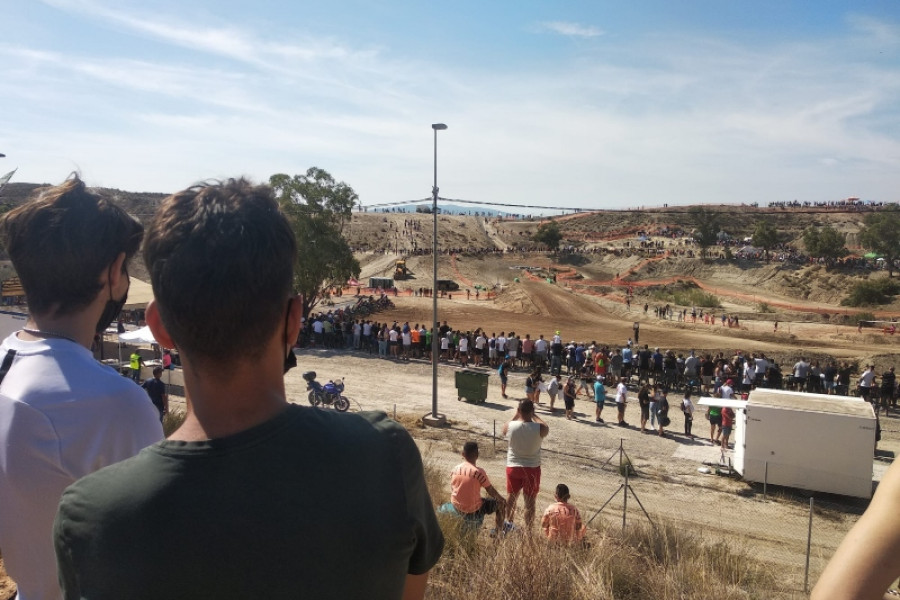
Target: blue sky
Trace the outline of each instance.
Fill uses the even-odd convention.
[[[676,204],[838,200],[852,195],[875,201],[900,201],[900,3],[819,1],[497,2],[337,2],[205,0],[4,0],[0,17],[0,153],[0,173],[19,166],[15,181],[58,182],[76,168],[89,184],[138,191],[172,192],[204,179],[243,175],[263,181],[275,172],[300,173],[315,165],[352,186],[367,205],[429,197],[433,178],[433,122],[449,125],[438,137],[438,174],[441,197],[551,207],[620,208]]]

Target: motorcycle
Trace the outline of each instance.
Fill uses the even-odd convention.
[[[303,373],[302,377],[308,384],[307,390],[309,390],[308,399],[312,406],[327,405],[331,405],[337,410],[341,412],[347,411],[350,405],[349,399],[343,395],[344,387],[343,379],[338,379],[337,382],[331,381],[324,385],[316,381],[316,372],[310,371]]]

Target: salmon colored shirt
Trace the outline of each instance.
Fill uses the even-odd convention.
[[[411,340],[412,344],[419,344],[420,342],[420,334],[418,330],[414,329],[410,331],[411,335]]]
[[[462,462],[451,471],[451,502],[456,509],[463,513],[473,513],[479,510],[482,504],[481,488],[489,488],[491,484],[485,470],[468,462]]]
[[[582,522],[580,514],[576,507],[566,502],[557,502],[547,507],[543,515],[541,523],[544,533],[548,539],[563,542],[573,542],[583,538],[585,531],[585,527]]]

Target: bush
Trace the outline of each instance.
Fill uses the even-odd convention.
[[[774,311],[767,302],[760,302],[758,306],[758,312],[761,313],[767,314],[769,313],[773,313]]]
[[[851,316],[852,323],[857,324],[861,322],[871,321],[875,321],[875,315],[870,312],[861,312]]]
[[[848,296],[841,301],[841,305],[848,306],[871,306],[885,304],[892,301],[894,295],[900,293],[900,283],[888,278],[863,281],[856,284],[851,290]]]
[[[693,306],[707,308],[719,308],[721,305],[717,297],[713,294],[706,293],[697,288],[690,288],[674,290],[662,289],[654,291],[651,296],[656,301],[682,306]]]
[[[186,411],[179,409],[171,409],[165,415],[162,423],[165,437],[167,438],[182,425],[186,417]]]

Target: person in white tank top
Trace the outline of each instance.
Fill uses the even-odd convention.
[[[515,417],[503,427],[503,434],[508,440],[507,471],[508,511],[508,520],[512,523],[519,494],[523,492],[525,508],[524,518],[527,530],[531,530],[534,522],[536,497],[540,487],[540,452],[542,441],[549,433],[549,426],[534,412],[534,404],[530,399],[520,402]]]

